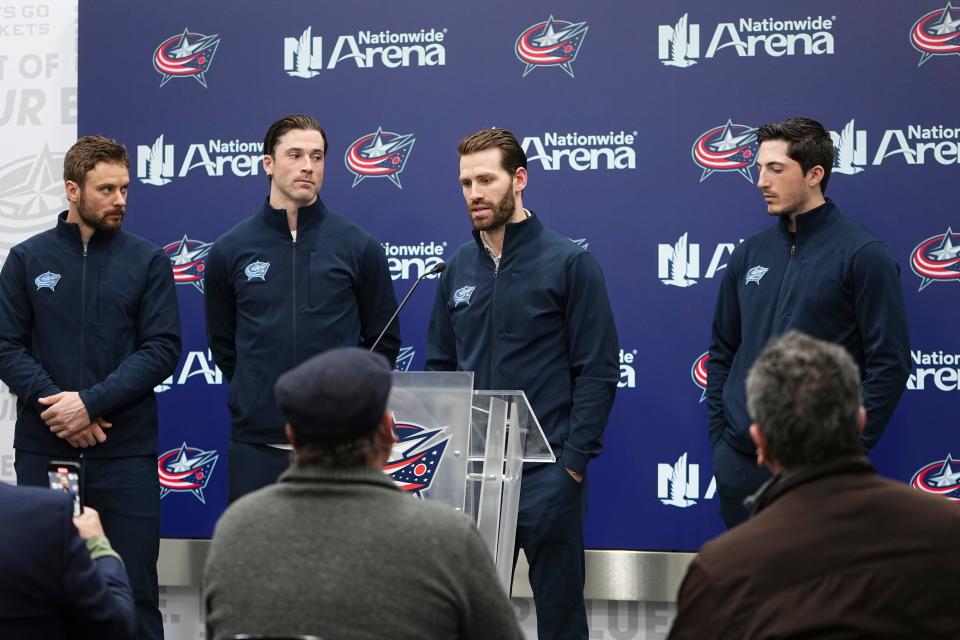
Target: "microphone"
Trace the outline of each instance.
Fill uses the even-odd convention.
[[[376,348],[390,326],[398,316],[400,312],[407,302],[411,295],[423,279],[432,275],[438,274],[445,270],[446,266],[445,262],[440,262],[417,278],[415,282],[409,290],[373,344],[370,349],[371,352]]]

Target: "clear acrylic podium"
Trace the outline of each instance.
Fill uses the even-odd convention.
[[[472,517],[495,563],[498,575],[506,591],[510,589],[523,462],[555,462],[555,457],[523,391],[473,391],[473,372],[395,372],[389,405],[396,418],[399,442],[395,447],[385,469],[397,485],[426,499],[443,503]]]

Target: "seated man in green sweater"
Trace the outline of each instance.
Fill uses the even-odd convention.
[[[495,575],[494,566],[471,520],[445,506],[424,502],[397,489],[382,470],[396,441],[392,416],[386,407],[392,380],[389,364],[382,356],[352,347],[321,353],[281,376],[274,387],[278,404],[287,421],[285,431],[294,448],[293,464],[276,483],[241,498],[231,505],[217,524],[205,570],[204,595],[208,639],[217,640],[239,634],[310,634],[325,638],[377,639],[388,638],[522,639],[513,610]]]

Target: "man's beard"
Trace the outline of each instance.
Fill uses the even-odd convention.
[[[103,231],[107,231],[120,228],[125,211],[125,207],[115,207],[105,210],[102,216],[98,218],[94,213],[87,210],[85,199],[82,192],[77,205],[77,212],[82,221],[96,230]],[[121,216],[118,222],[114,223],[112,219],[108,219],[107,215],[119,213]]]
[[[515,209],[516,203],[513,191],[513,180],[511,179],[510,184],[506,192],[499,202],[495,204],[485,201],[480,204],[489,205],[492,215],[490,219],[486,222],[481,222],[474,220],[471,215],[471,221],[475,230],[488,232],[496,230],[506,225],[512,217]]]

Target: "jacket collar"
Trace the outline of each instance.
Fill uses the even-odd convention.
[[[796,234],[795,243],[799,245],[835,220],[840,215],[839,210],[832,200],[827,199],[825,203],[807,212],[801,214],[796,217]],[[788,216],[780,216],[778,222],[779,234],[782,240],[790,244],[791,236],[788,226]]]
[[[520,222],[506,224],[505,227],[504,239],[501,256],[507,255],[509,251],[516,248],[516,246],[527,243],[541,233],[543,229],[543,225],[536,214],[531,210],[530,215]],[[484,243],[479,230],[473,230],[474,239],[482,254],[486,254]]]
[[[875,473],[875,468],[866,456],[847,456],[824,464],[782,471],[763,484],[758,491],[744,500],[744,505],[754,514],[758,513],[785,494],[800,486],[828,477],[836,475],[855,473]]]
[[[56,232],[59,237],[68,241],[71,246],[75,246],[78,250],[82,251],[82,241],[79,224],[66,221],[69,211],[65,210],[57,216]],[[96,230],[89,240],[89,246],[95,246],[112,240],[118,232],[113,230]]]
[[[327,211],[325,206],[319,196],[312,204],[298,209],[297,220],[297,226],[298,234],[318,224]],[[285,209],[276,209],[271,206],[267,197],[260,211],[262,218],[269,227],[278,231],[282,231],[287,237],[290,232]]]
[[[334,468],[314,464],[303,466],[291,465],[279,478],[280,483],[295,484],[309,484],[321,482],[351,484],[368,484],[382,487],[387,489],[398,490],[391,479],[381,471],[365,466]]]

